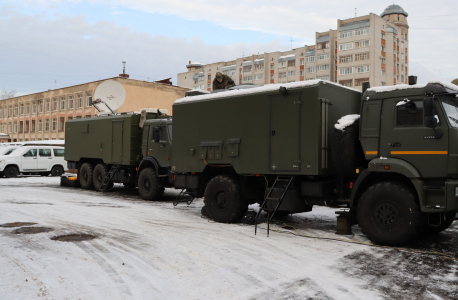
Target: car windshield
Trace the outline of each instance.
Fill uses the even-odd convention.
[[[456,98],[454,97],[443,97],[445,98],[441,99],[442,105],[445,111],[451,125],[453,127],[457,128],[458,126],[458,102]]]

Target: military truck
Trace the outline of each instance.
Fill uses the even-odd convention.
[[[311,211],[314,205],[348,207],[352,224],[358,224],[372,242],[385,245],[403,245],[424,232],[437,233],[451,226],[458,207],[458,145],[457,85],[434,82],[424,85],[414,84],[364,89],[364,93],[327,81],[311,81],[270,85],[248,89],[192,96],[177,100],[173,106],[173,118],[154,118],[146,120],[142,129],[135,127],[135,137],[142,137],[129,145],[136,158],[128,160],[131,182],[135,176],[141,197],[150,200],[159,200],[166,186],[182,189],[192,197],[204,197],[205,211],[216,222],[230,223],[239,221],[246,213],[248,204],[257,203],[270,215]],[[102,161],[100,181],[111,176],[107,169],[120,168],[128,161]],[[92,153],[87,152],[84,157],[95,157],[101,133],[92,138]],[[81,161],[69,156],[69,168],[76,167],[83,176]],[[67,129],[66,143],[76,136]],[[86,173],[91,174],[94,162],[85,162],[89,164]],[[98,119],[87,119],[96,128]]]

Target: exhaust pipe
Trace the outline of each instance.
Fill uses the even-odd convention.
[[[417,76],[408,76],[408,84],[411,85],[416,85],[417,83]]]

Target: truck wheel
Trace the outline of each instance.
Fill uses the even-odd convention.
[[[17,177],[19,173],[17,168],[13,166],[10,166],[5,169],[4,174],[6,178],[13,178]]]
[[[426,226],[426,232],[430,234],[436,234],[441,232],[445,230],[451,226],[454,221],[456,212],[449,212],[444,214],[444,218],[439,226],[430,226],[428,223]]]
[[[84,163],[80,168],[78,175],[78,179],[82,188],[87,189],[91,189],[93,185],[93,166],[89,163]]]
[[[51,170],[51,175],[54,176],[61,176],[64,172],[64,170],[62,166],[54,166]]]
[[[158,187],[158,178],[155,172],[152,168],[146,168],[141,171],[138,180],[138,188],[141,198],[145,200],[159,200],[162,196],[164,192],[164,187]]]
[[[409,187],[404,184],[396,182],[382,182],[369,187],[362,195],[359,201],[357,213],[359,224],[362,231],[373,243],[381,245],[397,246],[405,244],[421,233],[423,229],[423,217],[416,200],[416,195]]]
[[[101,186],[102,186],[103,182],[108,174],[109,171],[107,166],[103,164],[99,164],[94,168],[93,175],[93,185],[96,190],[100,190]],[[113,187],[113,183],[111,180],[105,189],[110,189]]]
[[[356,120],[355,122],[344,129],[343,131],[335,129],[333,138],[331,151],[332,159],[337,174],[345,178],[351,178],[356,176],[356,168],[365,168],[367,165],[362,147],[359,141],[359,120]]]
[[[248,208],[248,204],[243,196],[239,182],[231,177],[224,175],[220,175],[211,179],[206,188],[204,196],[204,201],[206,210],[210,218],[217,222],[224,223],[233,223],[239,221],[244,215]]]

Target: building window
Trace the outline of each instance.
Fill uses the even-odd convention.
[[[264,70],[264,64],[256,64],[255,67],[256,72],[257,71]]]
[[[52,121],[52,130],[54,133],[57,129],[57,118],[53,118]]]
[[[339,75],[342,75],[353,74],[353,67],[347,67],[345,68],[340,68],[339,71]]]
[[[273,70],[274,68],[274,64],[271,64],[271,68],[269,69]]]
[[[325,42],[327,43],[319,43],[317,44],[317,48],[318,50],[322,49],[326,49],[329,48],[329,42]]]
[[[382,32],[381,34],[381,38],[384,39],[386,39],[386,34]]]
[[[353,55],[342,55],[344,56],[339,56],[339,62],[341,63],[352,62],[353,60]]]
[[[30,103],[27,103],[26,106],[26,115],[29,115],[30,111]]]
[[[18,125],[17,122],[14,122],[14,133],[17,133],[18,129]]]
[[[35,131],[35,120],[32,120],[31,127],[31,132],[34,133]]]
[[[86,95],[86,107],[88,107],[92,106],[92,92],[87,92]]]
[[[381,75],[384,76],[386,75],[386,70],[381,70]]]
[[[45,132],[49,132],[49,119],[45,119]]]
[[[45,112],[49,112],[50,110],[50,99],[46,99],[45,102],[46,100],[45,105]]]
[[[255,77],[256,80],[260,80],[263,79],[263,75],[265,74],[256,74]]]
[[[59,131],[64,131],[65,125],[65,118],[60,118],[59,127]]]
[[[85,118],[91,118],[91,117],[90,113],[89,115],[86,115]]]
[[[311,80],[315,80],[315,78],[306,78],[306,81]]]
[[[236,70],[231,70],[231,76],[237,75],[236,74]]]
[[[343,43],[345,44],[340,44],[339,47],[339,51],[343,51],[353,49],[353,43]]]
[[[364,40],[356,42],[355,41],[355,46],[356,48],[360,48],[369,47],[370,41],[368,40]]]
[[[82,108],[83,94],[81,93],[79,94],[77,94],[77,108]]]
[[[32,104],[32,114],[35,114],[36,112],[36,104],[35,100]]]
[[[324,75],[326,76],[317,76],[317,79],[320,80],[329,80],[329,75]]]
[[[279,73],[279,78],[285,78],[286,76],[286,72],[283,72]]]
[[[365,82],[369,82],[369,78],[358,78],[360,79],[355,79],[355,86],[362,86],[362,83]]]
[[[69,95],[68,98],[68,109],[73,109],[73,95]]]
[[[211,74],[208,74],[208,80],[211,80]]]
[[[302,69],[300,72],[300,76],[304,76],[304,71]]]
[[[19,124],[19,133],[23,133],[24,125],[23,126],[23,121],[20,121]]]
[[[355,67],[356,69],[356,73],[362,73],[369,72],[369,65],[365,65],[367,66],[359,66]]]
[[[52,105],[52,109],[53,111],[57,111],[58,107],[58,101],[57,97],[56,97],[52,99],[53,101]]]
[[[295,76],[295,71],[288,71],[288,77]]]
[[[21,116],[24,115],[24,104],[20,104],[20,114]]]
[[[401,82],[404,82],[404,75],[401,75]]]
[[[24,132],[27,133],[29,132],[29,121],[26,121],[25,124]]]
[[[0,123],[0,132],[3,132],[3,124]]]
[[[300,65],[304,65],[305,63],[304,59],[300,59]]]
[[[385,64],[386,63],[386,59],[384,58],[382,58],[381,61],[382,64]]]
[[[18,104],[15,104],[14,107],[14,116],[17,116],[18,114]]]
[[[363,28],[357,29],[355,31],[355,36],[367,35],[370,34],[370,29],[368,26],[367,28]]]
[[[296,65],[296,61],[294,60],[289,60],[288,63],[288,67],[292,67]]]
[[[365,52],[367,53],[361,53],[355,54],[355,61],[366,60],[370,59],[369,58],[369,52]]]
[[[386,86],[386,83],[385,82],[381,82],[381,86]]]
[[[329,70],[329,64],[325,64],[327,65],[318,65],[317,67],[317,71],[324,71]]]
[[[385,52],[386,50],[386,46],[382,45],[382,52]]]
[[[352,81],[351,79],[349,80],[343,80],[339,81],[339,85],[340,84],[347,87],[352,87]]]
[[[317,60],[320,60],[329,59],[330,55],[329,53],[325,53],[323,54],[317,55]]]
[[[351,30],[347,31],[344,31],[339,33],[339,37],[340,39],[352,37],[353,35],[353,31]]]
[[[12,111],[12,107],[10,104],[9,109],[8,116],[11,117],[13,116]]]
[[[273,80],[274,80],[274,75],[270,75],[270,79]]]
[[[279,67],[277,68],[285,68],[287,66],[287,62],[285,61],[283,62],[279,62]]]
[[[252,72],[252,66],[251,65],[249,66],[244,66],[243,68],[243,72]]]
[[[306,73],[315,73],[315,67],[307,67],[306,69]]]
[[[8,133],[12,133],[12,124],[13,123],[9,122],[8,127]]]
[[[3,107],[0,107],[0,118],[3,118]]]
[[[60,110],[63,110],[61,111],[65,110],[65,96],[61,96],[60,99]]]
[[[243,79],[243,81],[252,81],[252,76],[244,76]]]
[[[306,58],[308,63],[310,62],[314,62],[315,60],[315,56],[309,56]]]

